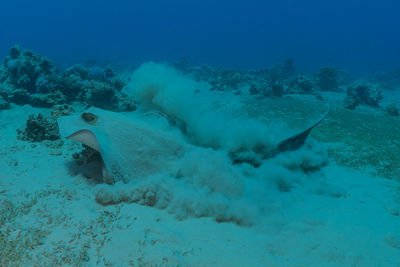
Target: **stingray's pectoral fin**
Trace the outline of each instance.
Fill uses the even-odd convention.
[[[296,135],[282,141],[278,144],[277,148],[277,152],[279,153],[287,151],[293,151],[298,149],[304,144],[306,139],[310,133],[312,129],[313,128],[310,128]]]
[[[329,112],[329,109],[322,117],[320,120],[313,125],[307,129],[291,137],[280,142],[277,147],[277,153],[279,153],[287,151],[293,151],[299,149],[304,143],[314,127],[315,127],[326,117]]]

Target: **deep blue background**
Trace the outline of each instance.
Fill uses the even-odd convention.
[[[214,1],[208,0],[198,1],[180,0],[160,1],[132,1],[38,0],[1,0],[0,5],[0,56],[5,57],[11,45],[16,44],[42,54],[59,63],[66,64],[90,58],[97,58],[101,60],[115,60],[128,64],[136,64],[144,60],[171,60],[184,56],[202,63],[208,63],[226,66],[256,68],[269,66],[289,57],[295,58],[297,65],[304,70],[314,70],[322,66],[330,65],[355,73],[366,72],[374,70],[387,70],[400,66],[400,1],[388,0],[375,1],[347,0],[325,1],[321,0],[243,1]]]

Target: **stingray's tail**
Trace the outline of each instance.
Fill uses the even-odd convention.
[[[279,153],[287,151],[293,151],[299,149],[305,142],[305,141],[314,127],[315,127],[322,121],[323,121],[328,114],[330,110],[330,106],[326,113],[314,124],[310,127],[303,131],[289,138],[282,141],[278,144],[276,153]]]

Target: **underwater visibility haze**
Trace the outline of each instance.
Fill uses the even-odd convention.
[[[400,266],[400,53],[399,1],[321,1],[311,0],[291,1],[179,1],[35,1],[0,1],[0,266]]]
[[[179,0],[167,1],[92,1],[53,1],[47,0],[35,1],[18,0],[0,2],[1,55],[5,56],[10,46],[18,44],[45,55],[59,63],[73,64],[77,60],[95,59],[121,61],[129,65],[134,61],[137,65],[146,60],[173,60],[180,57],[187,57],[199,62],[228,67],[251,68],[264,68],[287,58],[295,58],[301,68],[312,71],[321,66],[328,65],[358,73],[376,70],[388,70],[397,66],[400,59],[398,48],[400,41],[400,34],[398,13],[400,3],[394,0],[372,1],[350,0],[328,1],[308,0],[260,1],[256,0],[242,1],[183,1]]]

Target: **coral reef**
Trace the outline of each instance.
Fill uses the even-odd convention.
[[[328,67],[324,67],[326,68],[321,68],[318,73],[318,85],[321,91],[338,91],[339,89],[339,85],[338,72],[336,69]]]
[[[18,104],[29,104],[41,107],[48,107],[65,102],[65,96],[59,90],[59,85],[51,82],[51,77],[57,76],[59,71],[50,60],[40,55],[34,53],[28,50],[23,50],[17,46],[15,46],[10,49],[9,55],[5,58],[3,63],[0,67],[0,81],[2,84],[2,89],[0,92],[8,101]]]
[[[311,80],[307,79],[307,77],[303,76],[296,76],[296,77],[290,80],[288,84],[288,92],[293,93],[306,94],[310,94],[313,92],[314,86]]]
[[[3,69],[0,73],[0,81],[8,83],[12,85],[16,88],[20,88],[25,90],[31,93],[36,92],[36,83],[39,77],[48,75],[55,71],[52,63],[46,58],[32,52],[28,50],[22,50],[17,45],[11,48],[9,55],[5,59],[2,67]]]
[[[56,121],[53,117],[49,116],[45,116],[40,113],[36,115],[30,114],[24,128],[17,130],[18,134],[18,139],[26,141],[36,142],[40,142],[46,140],[51,140],[53,141],[59,139],[59,131],[58,126]]]
[[[121,92],[120,91],[118,99],[119,98],[117,110],[120,111],[135,111],[137,108],[138,103],[131,97]]]
[[[51,116],[55,119],[56,119],[61,116],[70,115],[74,113],[75,112],[73,108],[69,105],[66,104],[62,105],[55,105],[52,107]]]
[[[294,63],[294,59],[287,59],[282,62],[278,64],[269,70],[269,74],[271,78],[271,79],[278,80],[284,80],[293,77],[296,73],[296,69]]]
[[[284,93],[284,88],[282,84],[278,81],[273,81],[273,79],[270,83],[270,87],[272,91],[272,95],[275,97],[282,97]]]
[[[379,71],[372,73],[369,79],[371,83],[372,82],[378,84],[380,88],[384,90],[393,91],[400,87],[400,69],[398,68],[391,71],[383,72],[385,71]]]
[[[124,80],[115,73],[111,68],[98,65],[93,65],[87,66],[79,64],[73,66],[63,71],[55,67],[51,61],[46,58],[27,50],[23,50],[17,46],[13,46],[0,68],[0,95],[4,97],[6,102],[10,102],[22,105],[25,104],[30,104],[34,106],[51,108],[53,106],[78,101],[82,102],[88,106],[96,106],[107,109],[124,111],[136,109],[136,103],[124,95],[120,92],[125,84]]]
[[[353,109],[360,104],[369,106],[374,107],[379,107],[379,103],[383,97],[381,88],[380,88],[374,84],[370,84],[366,83],[367,84],[362,84],[354,86],[347,87],[347,93],[346,97],[344,101],[345,107],[349,109]]]
[[[258,98],[269,97],[281,97],[290,91],[290,93],[306,93],[312,90],[313,86],[311,82],[304,78],[304,81],[298,81],[295,90],[288,90],[289,84],[291,80],[297,74],[293,59],[288,59],[276,65],[270,69],[252,70],[242,70],[215,68],[208,66],[197,66],[184,59],[173,65],[173,66],[184,73],[189,75],[197,81],[204,81],[210,84],[211,90],[226,91],[234,91],[234,94],[240,94],[243,87],[250,95],[254,95]]]
[[[0,110],[6,109],[9,108],[9,104],[4,97],[0,95]]]
[[[211,90],[215,90],[224,91],[234,90],[238,89],[244,85],[248,82],[248,78],[245,72],[237,70],[231,69],[227,69],[213,68],[204,66],[198,70],[195,76],[198,80],[204,80],[208,82],[211,86]]]
[[[99,66],[94,66],[88,67],[78,64],[66,70],[62,77],[58,77],[58,82],[63,85],[61,89],[67,96],[70,100],[77,100],[89,106],[95,106],[111,110],[120,110],[126,108],[126,110],[135,110],[130,106],[126,104],[126,99],[120,91],[124,85],[124,81],[119,77],[109,68],[103,68]]]
[[[49,108],[55,105],[66,103],[66,98],[64,94],[57,90],[57,91],[45,94],[31,94],[30,99],[30,103],[34,106],[41,107],[45,107]]]
[[[379,86],[383,89],[392,91],[395,89],[396,85],[396,80],[390,73],[386,72],[376,72],[372,74],[372,82],[379,84]]]
[[[292,77],[296,75],[296,71],[293,59],[288,59],[278,64],[270,69],[264,69],[256,71],[249,71],[247,74],[248,77],[247,80],[253,82],[248,92],[253,95],[258,95],[258,97],[281,97],[285,94],[289,92],[287,83]]]
[[[345,97],[344,102],[344,106],[348,109],[354,109],[359,105],[359,101],[357,97],[354,97],[353,95],[349,95]]]
[[[59,130],[58,125],[56,121],[58,117],[66,115],[70,115],[74,113],[74,111],[72,107],[66,104],[62,105],[54,105],[50,115],[44,115],[40,113],[36,115],[30,114],[27,120],[25,126],[17,130],[18,135],[18,139],[26,141],[37,142],[41,142],[47,140],[53,141],[57,140],[60,141]],[[51,144],[48,146],[52,146]]]
[[[265,79],[257,76],[256,74],[249,71],[230,69],[217,68],[205,65],[197,66],[186,61],[180,61],[173,65],[176,69],[182,72],[191,76],[194,80],[199,81],[204,81],[210,84],[211,90],[226,91],[233,91],[238,89],[249,84],[261,82],[265,80]]]
[[[84,103],[88,106],[96,106],[102,108],[114,110],[118,105],[118,101],[115,90],[111,85],[107,83],[94,80],[85,80],[81,86],[81,90],[78,96],[80,102]]]
[[[250,96],[251,95],[255,95],[259,98],[266,97],[272,97],[273,95],[272,89],[271,88],[269,84],[265,81],[264,82],[252,83],[249,89]]]
[[[256,95],[260,93],[260,90],[256,84],[252,84],[249,90],[249,93],[252,95]]]
[[[385,112],[387,115],[394,116],[399,116],[399,110],[397,106],[395,106],[397,105],[393,103],[385,107]]]
[[[2,87],[1,95],[7,100],[5,101],[11,102],[17,104],[23,105],[31,102],[31,99],[29,94],[26,90],[20,89],[15,89],[12,87],[8,85],[6,85]]]

